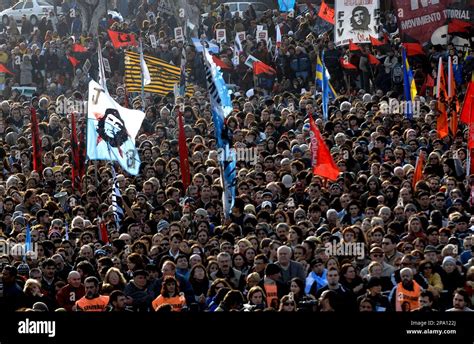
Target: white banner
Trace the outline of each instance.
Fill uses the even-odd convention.
[[[351,40],[355,43],[370,43],[370,36],[377,37],[378,35],[378,28],[380,24],[380,15],[379,0],[335,0],[335,42],[336,46],[349,44],[349,40]]]

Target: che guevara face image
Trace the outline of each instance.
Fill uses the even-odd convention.
[[[118,148],[128,139],[128,135],[126,130],[125,125],[119,113],[116,109],[107,109],[104,116],[98,120],[98,125],[97,132],[101,138],[112,146]]]
[[[357,6],[352,10],[352,15],[350,19],[350,22],[353,30],[370,30],[369,27],[371,17],[367,8],[362,6]]]

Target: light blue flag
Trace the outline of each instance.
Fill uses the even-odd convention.
[[[297,0],[278,0],[279,7],[279,11],[282,12],[288,12],[294,9],[296,1]]]
[[[142,111],[124,108],[114,101],[112,97],[96,82],[91,80],[89,84],[88,111],[87,140],[87,156],[89,160],[98,160],[117,161],[126,172],[132,175],[138,174],[141,161],[135,145],[135,138],[140,128],[145,115]]]
[[[206,48],[204,48],[204,58],[207,84],[211,103],[211,110],[214,127],[214,133],[216,138],[219,155],[218,156],[219,163],[221,170],[221,182],[223,189],[223,209],[225,218],[229,218],[235,201],[236,177],[236,154],[234,149],[231,149],[231,142],[228,128],[225,124],[225,120],[232,111],[232,105],[229,92],[220,70],[213,61],[212,57]]]
[[[32,250],[31,233],[31,232],[29,224],[28,222],[26,225],[26,231],[25,246],[24,257],[24,261],[26,261],[26,257],[27,253],[28,252]]]

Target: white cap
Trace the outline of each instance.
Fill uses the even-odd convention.
[[[272,207],[272,203],[269,201],[264,201],[262,204],[261,209],[263,209],[267,207],[273,208]]]

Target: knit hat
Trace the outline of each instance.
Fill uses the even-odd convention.
[[[160,220],[157,226],[158,233],[159,232],[163,230],[170,228],[168,227],[170,226],[168,221],[164,220]]]
[[[456,260],[454,258],[450,256],[446,256],[443,260],[442,266],[444,267],[446,263],[453,263],[451,264],[456,265]]]

